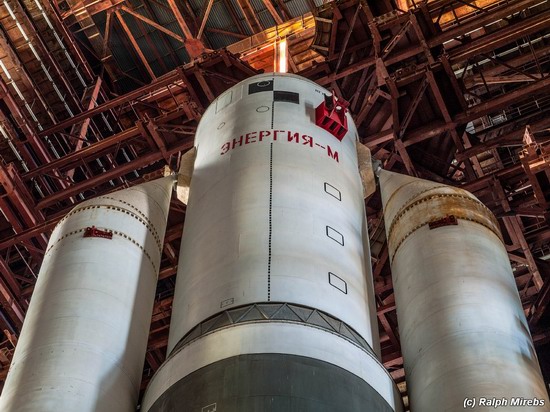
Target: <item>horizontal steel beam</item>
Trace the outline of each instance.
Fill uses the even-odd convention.
[[[155,152],[138,158],[129,162],[113,168],[91,178],[78,183],[64,190],[43,199],[37,205],[37,209],[43,209],[51,206],[61,201],[85,191],[92,189],[113,179],[124,175],[133,171],[138,170],[158,161],[164,160],[162,152]],[[167,149],[167,154],[171,155],[178,152],[187,150],[193,146],[193,139],[186,139],[175,146]]]
[[[112,99],[105,103],[98,105],[92,109],[85,111],[65,120],[60,122],[38,134],[42,137],[51,135],[69,128],[76,124],[96,115],[122,105],[128,103],[141,99],[145,99],[151,93],[177,82],[183,86],[179,72],[175,70],[166,75],[158,78],[149,84],[126,94]]]

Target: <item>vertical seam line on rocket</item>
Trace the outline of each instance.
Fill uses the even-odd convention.
[[[274,113],[275,101],[273,98],[272,102],[271,111],[271,129],[275,128],[274,127]]]
[[[267,285],[267,300],[270,301],[271,297],[271,279],[272,241],[272,209],[273,187],[273,144],[271,141],[270,146],[270,152],[269,175],[269,205],[268,228],[268,262]],[[271,129],[275,128],[274,127],[274,106],[275,108],[274,92],[273,94],[271,108]],[[274,77],[273,82],[274,84]]]
[[[269,173],[269,202],[268,225],[268,268],[267,275],[268,279],[267,286],[267,293],[268,301],[270,301],[271,295],[270,285],[271,279],[271,270],[272,248],[272,209],[273,187],[273,143],[270,143],[270,150]]]

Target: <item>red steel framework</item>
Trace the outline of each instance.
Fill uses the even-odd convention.
[[[337,97],[348,102],[362,141],[385,168],[463,187],[478,196],[498,217],[544,372],[550,374],[548,312],[550,281],[550,171],[550,115],[550,6],[547,1],[370,1],[348,0],[317,5],[313,0],[303,1],[309,13],[296,17],[292,2],[262,0],[263,10],[248,1],[207,0],[197,11],[188,1],[142,1],[138,7],[122,0],[96,2],[81,0],[49,1],[7,0],[0,4],[0,155],[0,272],[0,327],[5,334],[0,350],[0,380],[5,376],[51,230],[70,208],[82,200],[160,176],[166,166],[177,171],[181,154],[192,147],[195,127],[208,103],[233,84],[273,65],[273,47],[269,45],[283,33],[289,44],[289,69],[334,90]],[[392,286],[379,194],[367,198],[383,360],[406,396]],[[186,207],[174,199],[166,238],[144,374],[144,384],[164,360],[180,237]],[[221,28],[215,14],[223,6],[232,28]],[[213,51],[215,35],[237,44]],[[268,28],[266,15],[279,26]],[[128,61],[124,61],[119,47],[125,47]],[[168,24],[162,11],[174,18]]]

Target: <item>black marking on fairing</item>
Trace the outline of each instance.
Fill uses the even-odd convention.
[[[265,80],[263,81],[258,82],[250,84],[249,83],[248,92],[249,95],[261,92],[272,91],[273,91],[274,80]]]
[[[299,94],[294,92],[284,91],[274,91],[274,101],[279,102],[286,102],[290,103],[299,104]]]

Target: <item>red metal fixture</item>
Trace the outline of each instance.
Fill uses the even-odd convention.
[[[324,100],[316,109],[316,125],[322,128],[332,134],[340,141],[343,139],[348,130],[346,114],[349,103],[342,99],[337,99],[333,92],[331,96],[324,95]]]
[[[83,237],[97,237],[109,239],[112,239],[113,235],[112,231],[105,231],[98,229],[94,226],[90,227],[86,227]]]
[[[443,218],[429,223],[429,228],[430,230],[441,227],[445,226],[454,225],[458,225],[458,223],[457,218],[453,215],[449,215]]]

